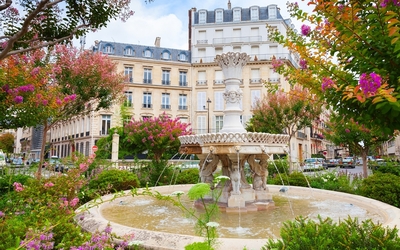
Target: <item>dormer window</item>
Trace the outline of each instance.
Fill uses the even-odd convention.
[[[251,7],[251,19],[252,21],[256,21],[259,20],[259,11],[258,7]]]
[[[124,54],[127,56],[134,56],[134,51],[132,47],[126,47],[124,51]]]
[[[108,44],[106,45],[105,46],[103,50],[104,53],[113,53],[113,49],[112,45]]]
[[[170,58],[170,52],[168,51],[163,51],[162,55],[162,59],[167,60],[171,59]]]
[[[205,24],[206,22],[206,12],[205,10],[203,11],[199,11],[199,24]]]
[[[223,21],[223,10],[216,10],[215,13],[215,22],[218,23],[222,23]]]
[[[144,57],[152,57],[152,53],[150,49],[146,49],[144,52]]]
[[[276,19],[277,17],[277,10],[276,6],[268,6],[268,13],[269,19]]]
[[[185,53],[180,53],[179,58],[180,61],[187,61],[187,57]]]
[[[238,22],[241,21],[241,9],[239,8],[235,9],[233,9],[233,20],[234,22]]]

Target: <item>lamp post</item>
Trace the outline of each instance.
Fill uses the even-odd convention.
[[[209,97],[206,102],[207,102],[207,109],[206,109],[204,105],[203,108],[207,110],[207,129],[207,133],[210,133],[210,111],[209,107],[211,102],[212,102]]]

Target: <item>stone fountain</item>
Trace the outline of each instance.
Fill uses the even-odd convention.
[[[241,212],[263,210],[273,205],[272,197],[267,188],[266,181],[268,175],[267,168],[267,161],[272,154],[286,154],[288,150],[289,136],[282,134],[254,133],[246,132],[240,120],[242,112],[240,105],[242,98],[242,91],[240,87],[242,75],[242,69],[251,58],[245,53],[238,53],[228,52],[228,53],[216,56],[215,61],[222,69],[224,76],[225,91],[223,95],[226,104],[224,112],[223,128],[217,133],[210,133],[204,134],[183,136],[179,137],[181,144],[180,152],[187,154],[196,154],[200,160],[199,164],[201,181],[205,183],[212,183],[214,178],[213,174],[220,164],[222,168],[222,174],[231,178],[222,189],[222,194],[218,201],[222,211],[231,212]],[[253,181],[251,186],[246,180],[244,168],[247,161],[252,174]]]

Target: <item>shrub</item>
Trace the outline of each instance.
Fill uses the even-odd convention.
[[[392,229],[383,227],[375,224],[370,220],[363,221],[360,225],[357,218],[349,218],[338,223],[334,223],[331,218],[323,219],[319,218],[319,222],[300,217],[293,221],[285,222],[281,230],[281,235],[282,239],[276,240],[268,240],[268,243],[261,249],[274,249],[278,250],[282,249],[299,250],[307,249],[311,250],[322,249],[395,249],[400,249],[400,241],[397,228]]]
[[[286,173],[284,174],[276,174],[272,179],[271,177],[268,183],[276,185],[280,185],[297,186],[308,187],[307,177],[301,172],[294,172],[288,175]]]
[[[400,176],[400,166],[387,162],[387,165],[383,165],[376,168],[373,168],[373,173],[378,173],[376,172],[385,173],[389,173],[393,174],[397,176]]]
[[[26,175],[21,174],[18,174],[14,175],[6,175],[0,176],[0,196],[5,194],[9,192],[9,191],[13,191],[13,183],[16,182],[20,183],[23,185],[24,185],[33,177]]]
[[[178,184],[195,184],[199,182],[199,169],[195,168],[191,168],[191,169],[180,170],[177,174],[175,183]]]
[[[269,176],[273,176],[279,173],[288,173],[289,171],[289,165],[287,160],[285,159],[277,159],[279,160],[269,161],[268,162],[268,172]]]
[[[321,189],[350,193],[354,194],[357,187],[361,180],[357,175],[349,176],[346,173],[342,172],[337,173],[331,172],[329,173],[324,173],[324,174],[309,178],[309,180],[311,187]]]
[[[112,169],[102,171],[96,178],[90,180],[89,185],[88,184],[89,189],[96,189],[100,195],[104,194],[126,190],[139,187],[140,183],[136,175],[128,171],[124,170]]]
[[[361,184],[357,190],[357,194],[377,200],[381,201],[394,206],[400,207],[400,177],[389,173],[382,173],[378,172],[374,174],[363,180]]]

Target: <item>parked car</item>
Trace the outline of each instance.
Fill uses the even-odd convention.
[[[330,168],[339,166],[339,159],[327,159],[323,165],[326,167],[324,168]]]
[[[50,158],[46,160],[42,167],[46,167],[49,170],[58,171],[56,172],[61,172],[61,169],[63,169],[60,158],[57,156],[51,156]]]
[[[304,171],[311,170],[320,170],[326,167],[323,166],[324,159],[322,158],[307,158],[306,160],[305,158],[303,169]]]
[[[355,168],[356,166],[356,161],[354,157],[344,157],[340,162],[340,167],[346,167]]]
[[[24,167],[24,162],[22,157],[16,157],[15,159],[14,157],[11,163],[11,166],[14,167]]]

